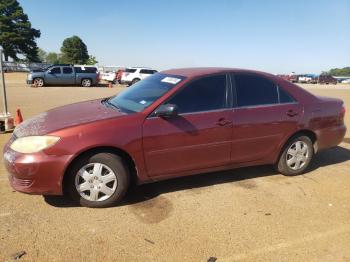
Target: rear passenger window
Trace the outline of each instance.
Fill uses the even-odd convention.
[[[186,86],[181,90],[172,98],[166,103],[173,104],[177,105],[179,113],[187,113],[205,111],[220,109],[226,107],[226,75],[220,75],[218,76],[212,76],[193,81],[193,82]]]
[[[72,74],[73,71],[71,67],[63,67],[63,74]]]
[[[295,102],[295,99],[288,94],[285,90],[282,89],[284,88],[278,87],[278,90],[280,103],[290,103]]]
[[[142,69],[140,71],[141,74],[154,74],[154,70]]]
[[[256,75],[248,74],[236,74],[234,77],[235,81],[237,100],[238,107],[276,104],[278,103],[278,95],[277,86],[272,82],[262,77]]]

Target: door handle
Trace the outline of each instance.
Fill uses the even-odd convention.
[[[297,112],[293,110],[288,110],[286,114],[291,117],[293,117],[299,114],[297,113],[299,112]]]
[[[216,123],[216,125],[222,126],[231,125],[232,123],[232,122],[224,118],[220,118]]]

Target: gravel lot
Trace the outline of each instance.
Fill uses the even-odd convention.
[[[26,251],[21,260],[28,261],[206,261],[211,257],[215,257],[220,261],[350,261],[350,132],[348,131],[343,143],[336,148],[319,153],[315,158],[310,172],[302,176],[286,177],[275,172],[268,166],[245,168],[223,172],[195,176],[161,182],[137,187],[129,193],[125,202],[119,206],[106,209],[91,209],[79,207],[61,197],[48,197],[27,195],[15,192],[9,186],[4,166],[0,164],[0,261],[10,260],[14,253]],[[25,74],[10,73],[5,76],[8,89],[8,99],[10,111],[14,113],[19,106],[25,119],[50,108],[74,102],[112,95],[126,87],[103,88],[59,87],[29,88],[24,84]],[[315,94],[342,98],[347,105],[346,122],[350,128],[350,85],[325,86],[313,85],[303,85]],[[11,134],[0,135],[1,148]]]

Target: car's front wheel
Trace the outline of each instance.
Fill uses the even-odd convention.
[[[45,84],[43,79],[41,78],[35,78],[33,81],[34,86],[37,87],[43,87],[44,85]]]
[[[302,135],[293,138],[286,144],[281,155],[277,164],[277,170],[282,174],[291,176],[296,175],[302,174],[306,170],[310,163],[313,157],[314,153],[313,143],[309,137],[304,135]]]
[[[129,171],[121,157],[111,153],[97,153],[97,154],[85,156],[77,160],[73,165],[69,172],[68,182],[67,180],[68,191],[71,197],[83,206],[90,207],[107,207],[115,204],[122,199],[126,192],[129,184]]]

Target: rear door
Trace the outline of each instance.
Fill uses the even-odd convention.
[[[48,84],[53,85],[57,84],[61,84],[61,80],[62,74],[61,67],[59,66],[55,66],[57,67],[53,67],[47,71],[46,70],[45,77],[45,83]]]
[[[75,74],[73,69],[74,68],[69,66],[66,66],[62,67],[62,84],[67,85],[71,85],[75,84]]]
[[[281,142],[290,134],[297,130],[299,121],[303,111],[301,105],[284,90],[269,79],[259,75],[253,74],[235,74],[232,78],[232,82],[234,87],[235,107],[233,113],[234,131],[233,129],[232,152],[231,158],[234,163],[243,162],[257,161],[276,155]]]
[[[228,90],[227,86],[226,75],[218,75],[214,76],[210,76],[195,80],[185,86],[165,103],[177,105],[179,114],[175,117],[169,118],[165,118],[157,117],[152,115],[145,120],[143,128],[143,140],[144,154],[149,176],[159,176],[172,174],[187,171],[201,170],[212,167],[221,166],[229,163],[230,159],[232,130],[232,123],[230,120],[232,109],[228,108]]]

